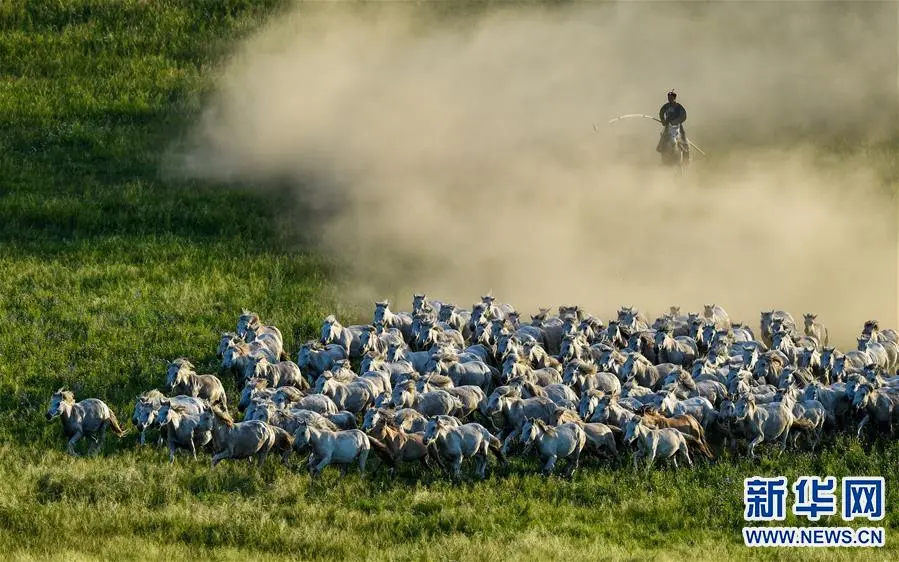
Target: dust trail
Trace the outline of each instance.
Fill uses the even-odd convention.
[[[215,96],[197,126],[191,149],[179,156],[182,173],[261,188],[275,181],[292,180],[297,201],[316,215],[310,222],[320,247],[344,260],[349,299],[360,301],[388,296],[406,310],[414,289],[467,307],[487,291],[527,313],[540,306],[578,303],[605,319],[621,304],[634,304],[654,315],[673,303],[694,310],[712,301],[756,327],[760,310],[783,306],[795,314],[816,311],[839,343],[847,344],[867,317],[897,325],[896,207],[880,180],[888,159],[869,153],[823,160],[815,147],[826,139],[885,140],[896,125],[896,6],[885,3],[646,3],[576,4],[558,10],[506,6],[452,19],[401,3],[363,7],[345,3],[301,5],[247,42],[226,68]],[[673,86],[688,110],[687,134],[712,155],[689,181],[678,183],[657,167],[655,124],[635,119],[593,131],[591,125],[625,112],[655,113]]]

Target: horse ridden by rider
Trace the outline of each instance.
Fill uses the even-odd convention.
[[[683,125],[687,117],[686,109],[681,104],[676,101],[677,94],[674,90],[670,90],[667,95],[668,102],[662,105],[659,111],[659,119],[666,128],[669,124],[679,126],[679,132],[684,147],[685,157],[689,160],[690,156],[689,145]],[[665,132],[663,129],[657,147],[657,152],[662,152],[665,139]]]

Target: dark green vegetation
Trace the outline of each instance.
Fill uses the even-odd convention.
[[[533,462],[517,462],[511,476],[454,489],[444,480],[417,479],[413,468],[397,483],[361,481],[355,473],[339,484],[332,469],[313,487],[305,474],[288,472],[273,457],[261,472],[243,463],[225,463],[211,472],[206,455],[196,464],[181,456],[173,468],[155,448],[136,451],[134,430],[121,441],[110,435],[104,452],[93,460],[66,457],[59,423],[47,424],[43,417],[51,391],[64,384],[74,389],[78,398],[101,397],[128,423],[135,394],[162,384],[165,360],[188,355],[204,372],[216,369],[214,349],[220,330],[231,329],[243,306],[283,329],[287,349],[295,356],[298,343],[316,334],[321,317],[330,312],[349,318],[360,313],[341,308],[329,283],[328,264],[297,248],[275,217],[300,220],[260,197],[215,186],[159,179],[162,153],[198,110],[217,63],[234,41],[277,11],[279,2],[67,1],[12,0],[0,4],[0,380],[0,547],[7,558],[67,559],[281,558],[550,559],[777,557],[782,552],[747,552],[740,537],[743,477],[753,474],[885,475],[890,507],[897,501],[899,447],[893,445],[869,455],[853,440],[842,440],[817,458],[806,455],[638,475],[587,464],[571,484],[532,475]],[[789,556],[841,558],[859,554],[802,550]],[[887,540],[893,550],[897,517],[889,513]]]

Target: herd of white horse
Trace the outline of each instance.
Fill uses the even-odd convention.
[[[132,419],[144,446],[149,431],[158,431],[158,443],[168,445],[170,463],[179,451],[210,451],[212,467],[224,459],[254,459],[261,465],[273,450],[289,466],[291,454],[308,455],[308,468],[313,477],[332,464],[344,473],[355,464],[363,474],[371,451],[392,476],[402,464],[414,462],[461,479],[463,459],[471,459],[476,478],[484,479],[491,455],[505,468],[509,456],[536,453],[547,476],[560,458],[567,462],[565,477],[571,477],[584,454],[618,465],[631,450],[635,471],[644,458],[648,470],[658,458],[691,465],[697,455],[713,460],[727,452],[755,457],[757,446],[764,443],[815,449],[824,437],[848,431],[860,438],[891,431],[899,402],[899,337],[894,329],[881,329],[876,320],[865,321],[854,350],[841,351],[829,345],[828,332],[813,314],[805,314],[801,327],[785,310],[762,311],[758,336],[745,324],[734,322],[719,305],[705,305],[703,311],[683,315],[677,307],[650,322],[639,310],[624,306],[608,324],[573,305],[541,310],[524,324],[513,307],[486,295],[469,310],[414,294],[411,313],[390,311],[389,301],[377,302],[371,324],[344,326],[332,315],[324,319],[319,339],[302,344],[294,363],[285,351],[281,332],[245,309],[238,319],[235,332],[222,333],[217,352],[220,363],[218,374],[198,374],[190,359],[180,358],[168,363],[165,392],[153,389],[137,397]],[[60,417],[71,455],[82,436],[93,438],[89,454],[101,447],[108,428],[120,437],[126,433],[109,407],[94,397],[79,401],[64,387],[52,395],[47,420]],[[232,376],[240,393],[236,406],[228,398],[222,380]]]

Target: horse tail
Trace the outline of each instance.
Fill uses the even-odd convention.
[[[706,442],[705,430],[701,424],[697,422],[695,426],[698,431],[699,437],[698,439],[704,443]]]
[[[795,418],[793,422],[792,427],[796,428],[797,427],[801,429],[808,430],[817,430],[817,425],[813,422],[804,418]]]
[[[624,430],[619,427],[609,423],[605,424],[611,432],[615,441],[617,447],[622,449],[627,448],[627,444],[624,442],[624,438],[625,434]]]
[[[380,459],[391,466],[395,466],[395,462],[389,448],[381,441],[369,435],[367,435],[371,448]]]
[[[119,437],[124,436],[126,432],[120,425],[113,411],[109,408],[109,423],[110,427],[115,434]]]
[[[488,446],[491,451],[503,465],[508,465],[508,460],[502,451],[502,442],[495,436],[485,430],[485,438],[488,442]]]
[[[683,434],[688,446],[696,450],[704,456],[711,460],[714,459],[714,455],[712,453],[708,448],[705,442],[691,435],[687,434]]]
[[[275,436],[275,447],[282,451],[289,451],[293,449],[294,437],[289,432],[280,427],[269,424],[269,426]]]
[[[455,411],[458,415],[461,419],[463,414],[465,410],[465,406],[462,401],[458,397],[454,395],[450,395],[452,399],[453,405]]]

